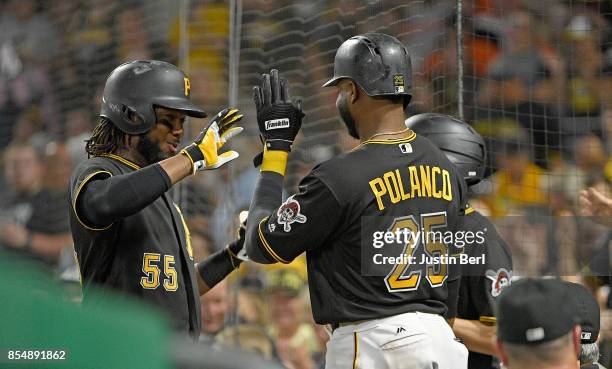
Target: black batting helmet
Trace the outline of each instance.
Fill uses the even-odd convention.
[[[190,82],[183,72],[173,65],[167,62],[151,60],[139,60],[122,64],[112,71],[106,82],[103,95],[100,116],[107,118],[123,132],[133,135],[145,133],[155,125],[156,119],[154,108],[156,106],[182,111],[193,117],[206,117],[205,111],[190,101]]]
[[[484,175],[486,156],[486,148],[485,143],[481,135],[475,131],[472,127],[458,119],[447,115],[431,113],[417,114],[405,120],[406,126],[419,135],[424,136],[440,149],[457,168],[468,184],[472,185],[481,181]]]
[[[406,48],[397,38],[381,33],[367,33],[352,37],[344,42],[338,49],[335,55],[334,66],[334,76],[322,86],[336,86],[341,79],[347,78],[353,81],[369,96],[403,96],[405,107],[409,102],[412,96],[412,70],[410,56]]]

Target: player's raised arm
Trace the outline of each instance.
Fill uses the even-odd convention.
[[[270,74],[263,74],[262,84],[253,88],[255,104],[257,109],[257,119],[261,137],[264,144],[264,152],[255,158],[256,165],[261,164],[261,171],[250,207],[246,236],[246,251],[251,260],[261,263],[289,262],[298,255],[321,242],[328,229],[333,226],[333,219],[339,208],[336,200],[325,184],[312,173],[300,183],[300,191],[282,204],[282,188],[288,156],[293,142],[300,129],[303,116],[299,100],[295,102],[291,100],[287,81],[278,77],[278,71],[273,69]]]
[[[195,139],[193,143],[182,150],[180,155],[171,156],[157,163],[147,159],[140,164],[146,167],[127,174],[110,176],[110,173],[99,173],[88,180],[84,179],[82,188],[73,195],[75,212],[88,224],[103,226],[113,223],[117,220],[136,213],[156,200],[174,184],[188,176],[202,170],[216,169],[239,156],[236,151],[218,152],[229,139],[242,131],[242,127],[231,127],[243,117],[237,109],[226,108],[217,114]],[[168,111],[158,113],[160,122],[155,124],[171,126],[171,132],[182,131],[181,115]],[[128,138],[126,147],[118,149],[127,158],[141,156],[134,155],[140,143],[133,144]],[[178,118],[179,122],[173,122],[172,117]],[[138,137],[138,142],[143,141],[144,137]]]

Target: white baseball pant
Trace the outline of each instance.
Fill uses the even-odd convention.
[[[380,319],[371,320],[360,323],[342,326],[334,330],[327,345],[326,362],[325,369],[467,369],[468,350],[463,344],[457,341],[451,328],[443,317],[438,315],[416,312],[411,312]]]

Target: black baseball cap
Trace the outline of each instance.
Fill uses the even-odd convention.
[[[546,279],[526,278],[518,281],[505,288],[496,301],[497,335],[501,341],[516,344],[538,344],[554,340],[570,332],[578,322],[577,314],[578,308],[565,282],[557,279]]]
[[[284,268],[268,272],[267,278],[268,277],[267,293],[276,293],[291,297],[297,297],[300,293],[305,285],[306,281],[301,277],[300,273],[296,270],[288,268]]]
[[[587,344],[596,342],[600,331],[600,310],[597,301],[591,292],[583,286],[577,283],[565,282],[569,292],[575,300],[579,322],[581,326],[581,343]]]

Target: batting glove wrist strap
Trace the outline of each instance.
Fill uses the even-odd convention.
[[[263,157],[260,172],[268,171],[275,172],[283,176],[284,176],[288,159],[288,152],[280,150],[270,150],[264,149]]]
[[[192,166],[192,174],[195,174],[196,170],[195,167],[195,163],[204,160],[204,155],[200,149],[199,148],[197,144],[193,143],[181,150],[181,154],[185,155],[190,161]]]

